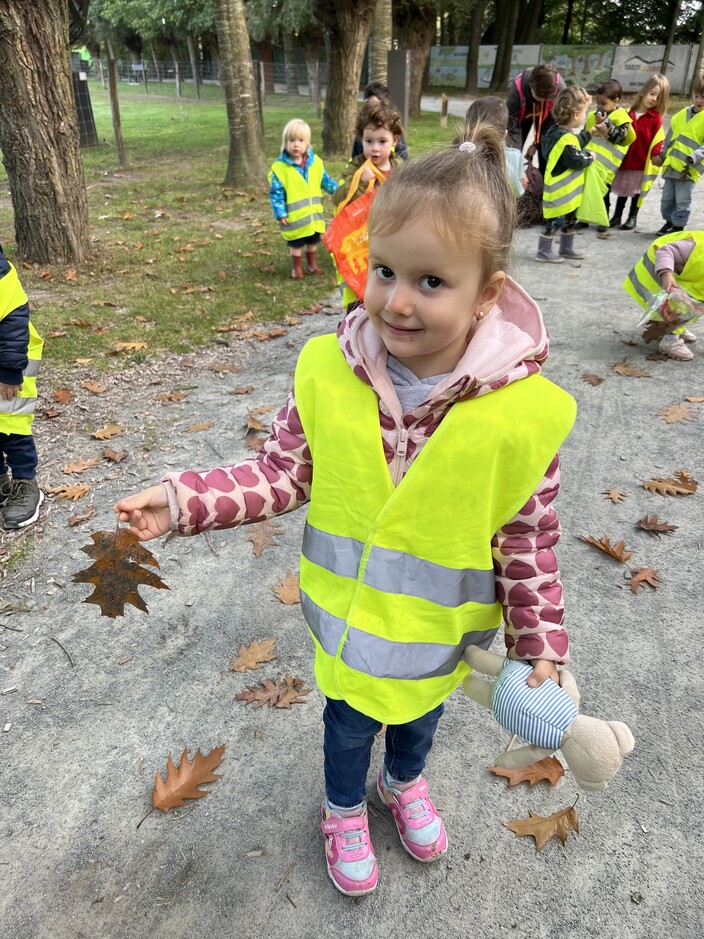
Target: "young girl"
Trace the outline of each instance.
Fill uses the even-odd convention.
[[[491,95],[478,99],[471,103],[466,111],[465,120],[467,131],[471,131],[476,123],[485,122],[493,125],[503,135],[505,142],[504,152],[507,178],[516,198],[520,198],[524,194],[526,181],[523,156],[520,150],[509,146],[507,142],[509,114],[507,106],[503,99]]]
[[[317,246],[325,229],[322,211],[322,190],[328,193],[336,192],[336,184],[326,172],[322,162],[310,148],[311,134],[309,125],[301,119],[294,119],[285,126],[282,136],[282,152],[271,168],[268,178],[270,189],[269,198],[283,237],[288,243],[292,262],[292,279],[304,279],[301,250],[305,248],[309,274],[323,274],[317,264]]]
[[[344,318],[336,334],[310,339],[299,356],[293,392],[275,420],[272,434],[257,456],[215,471],[168,474],[159,485],[116,503],[115,512],[144,541],[174,530],[183,536],[275,516],[310,502],[300,567],[301,603],[314,645],[316,682],[325,697],[323,834],[328,872],[335,886],[350,897],[369,893],[377,886],[377,863],[370,839],[365,786],[374,736],[386,723],[386,756],[375,780],[380,800],[392,812],[403,847],[414,859],[431,863],[447,851],[447,835],[422,774],[445,700],[469,672],[462,655],[469,644],[489,647],[503,617],[509,657],[531,662],[530,686],[557,679],[556,665],[568,659],[560,577],[554,551],[561,530],[552,503],[559,487],[558,449],[574,422],[573,398],[538,374],[549,344],[539,308],[505,272],[515,223],[515,199],[505,178],[502,136],[481,123],[460,146],[403,165],[377,193],[369,221],[369,275],[364,304]]]
[[[585,171],[594,159],[594,153],[584,149],[593,136],[606,137],[607,130],[602,123],[594,123],[590,129],[575,133],[575,129],[584,124],[591,98],[584,88],[577,86],[570,86],[557,94],[552,112],[555,123],[549,128],[542,141],[541,146],[546,162],[543,193],[543,214],[546,220],[545,232],[540,235],[536,260],[540,262],[560,263],[564,257],[581,259],[584,255],[574,248],[574,236],[577,214],[582,201],[585,184]],[[560,231],[559,256],[552,252],[552,243],[556,229]],[[600,211],[604,214],[603,204]]]
[[[388,102],[378,101],[365,104],[357,117],[355,132],[362,142],[362,153],[350,160],[332,198],[338,214],[348,204],[368,192],[370,187],[375,188],[384,183],[392,171],[403,163],[395,150],[403,132],[400,115]],[[360,299],[340,276],[339,281],[342,291],[342,302],[345,309]]]
[[[617,197],[614,213],[610,221],[611,228],[619,227],[623,230],[632,230],[636,228],[638,211],[658,174],[658,168],[653,162],[653,158],[659,158],[663,145],[664,137],[662,116],[667,112],[669,97],[669,82],[664,75],[653,75],[639,91],[629,112],[637,137],[629,148],[613,181],[611,192]],[[623,212],[630,197],[631,203],[626,222],[621,223]]]

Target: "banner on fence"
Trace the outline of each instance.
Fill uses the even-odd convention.
[[[611,45],[542,45],[541,61],[554,65],[568,84],[580,85],[587,88],[592,89],[611,77],[615,46]]]
[[[665,50],[663,45],[631,45],[616,47],[613,67],[611,77],[618,80],[626,92],[638,91],[649,77],[661,71],[662,61]],[[677,94],[683,94],[687,86],[691,49],[690,45],[677,45],[672,47],[666,74],[670,84],[671,91]]]
[[[429,84],[433,85],[464,88],[466,81],[466,62],[468,50],[468,45],[432,47],[429,68]],[[513,47],[509,79],[513,78],[526,68],[534,66],[540,61],[540,45],[517,45]],[[479,88],[488,88],[491,80],[497,47],[493,45],[480,46],[477,73],[477,82]]]
[[[540,62],[540,45],[515,45],[512,50],[511,63],[509,77],[509,82],[525,69],[532,67]],[[491,81],[497,49],[496,45],[480,46],[479,52],[477,82],[479,88],[488,88]]]

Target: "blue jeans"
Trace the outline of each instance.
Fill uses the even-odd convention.
[[[689,220],[693,191],[695,183],[691,180],[665,178],[661,198],[661,214],[665,221],[669,221],[674,227],[686,228]]]
[[[374,738],[383,724],[354,709],[344,701],[327,698],[324,713],[324,767],[327,799],[330,803],[343,808],[356,806],[366,799],[366,781]],[[414,721],[399,725],[388,725],[386,731],[386,751],[384,762],[389,774],[399,781],[410,781],[416,778],[423,770],[444,705],[440,705]]]
[[[7,472],[7,467],[9,466],[15,479],[32,479],[36,476],[37,460],[37,454],[34,440],[32,435],[10,434],[0,433],[0,474]]]

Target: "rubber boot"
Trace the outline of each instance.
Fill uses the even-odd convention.
[[[300,280],[304,280],[304,275],[302,267],[302,256],[291,255],[292,265],[292,273],[291,275],[293,279]]]
[[[323,274],[323,270],[317,265],[317,249],[315,247],[306,249],[306,256],[308,267],[308,274],[317,275]]]
[[[618,196],[616,200],[616,204],[614,213],[610,220],[610,228],[617,228],[621,227],[622,217],[627,201],[627,197]]]
[[[560,236],[560,243],[559,252],[560,256],[572,259],[582,259],[585,255],[574,248],[574,232],[566,233],[562,232]]]
[[[554,236],[549,236],[542,234],[539,237],[539,242],[538,251],[536,255],[535,260],[539,262],[554,263],[563,263],[563,258],[553,253],[552,247]]]
[[[639,210],[635,198],[632,202],[631,208],[627,220],[621,225],[621,229],[630,231],[635,229],[637,224],[637,218]]]

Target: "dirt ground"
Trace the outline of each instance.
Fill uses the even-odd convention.
[[[693,403],[694,421],[666,424],[658,409],[704,393],[704,332],[692,363],[647,360],[653,349],[638,342],[637,309],[619,285],[661,223],[656,190],[640,215],[641,229],[598,240],[592,230],[579,238],[589,257],[556,267],[533,263],[538,229],[517,233],[514,275],[541,304],[553,343],[545,373],[577,397],[578,421],[563,450],[563,488],[558,502],[564,533],[559,548],[573,658],[584,712],[628,722],[637,747],[605,794],[581,794],[568,773],[557,787],[508,788],[485,769],[506,744],[506,735],[458,691],[449,701],[426,772],[448,828],[450,851],[435,865],[419,866],[402,851],[392,822],[370,794],[372,835],[380,862],[380,885],[375,895],[354,902],[336,892],[326,877],[318,818],[322,789],[321,696],[316,689],[290,710],[256,709],[233,700],[251,682],[293,674],[313,688],[311,649],[298,607],[280,604],[271,589],[297,562],[305,511],[281,518],[279,544],[255,558],[245,530],[152,544],[169,592],[142,588],[150,614],[128,607],[124,619],[104,619],[71,575],[91,562],[81,551],[93,531],[113,528],[112,503],[120,496],[154,482],[166,469],[199,468],[244,457],[247,412],[283,403],[298,351],[309,336],[335,329],[335,309],[304,317],[284,337],[264,342],[236,340],[184,359],[173,357],[111,375],[105,394],[93,395],[79,385],[90,374],[42,372],[43,406],[62,413],[36,422],[43,488],[87,481],[93,490],[75,504],[50,495],[38,526],[0,541],[4,569],[0,605],[0,916],[3,936],[21,939],[224,937],[404,936],[642,939],[698,939],[704,932],[700,895],[702,864],[702,684],[695,655],[701,625],[702,494],[669,499],[644,491],[642,480],[687,468],[703,485],[702,404]],[[206,750],[226,744],[221,779],[191,807],[146,818],[155,773],[185,748]],[[536,853],[531,839],[518,839],[501,824],[531,811],[546,815],[576,802],[581,832]],[[635,567],[656,566],[663,584],[631,593],[623,566],[583,544],[581,535],[625,540]],[[89,434],[112,421],[124,430],[108,444],[128,456],[69,478],[62,470],[68,459],[100,457],[102,444]],[[254,674],[227,670],[239,645],[275,635],[278,659]],[[678,527],[659,539],[636,529],[635,520],[652,513]],[[651,373],[649,378],[621,377],[611,367],[624,360]],[[51,393],[60,384],[75,393],[70,405],[54,405]],[[68,517],[93,502],[96,516],[72,527]],[[704,199],[698,191],[692,221],[702,227]],[[626,495],[615,505],[601,493],[616,486]],[[157,401],[157,394],[186,391],[183,401]],[[605,379],[596,387],[582,381],[584,371]],[[213,421],[209,429],[187,432],[193,424]],[[235,386],[250,386],[251,394],[232,394]]]

